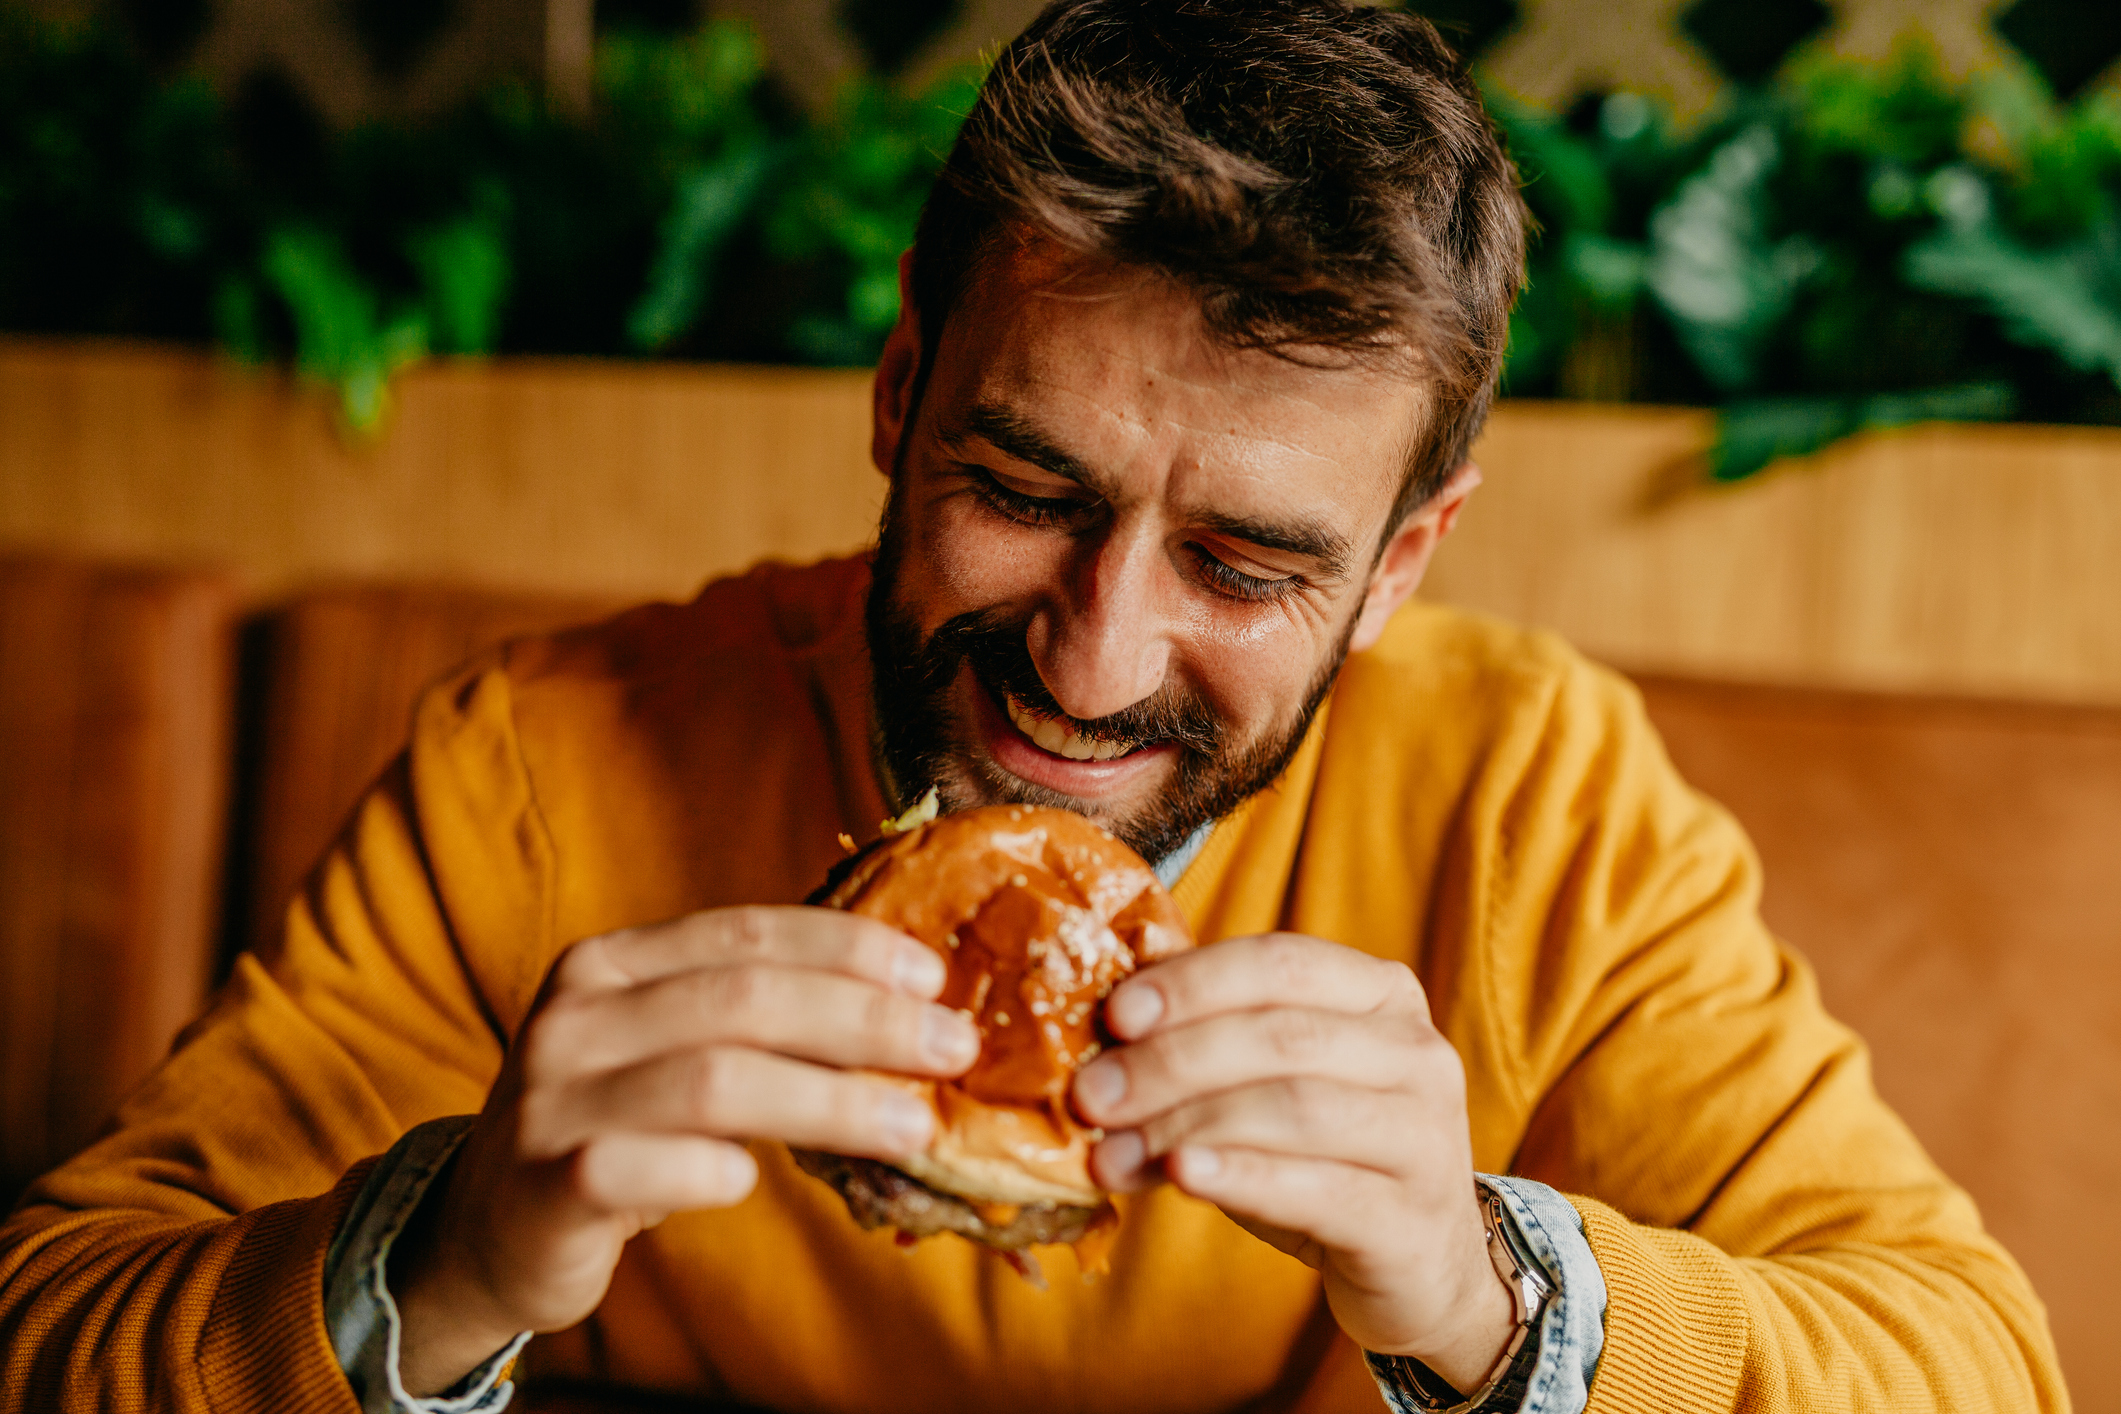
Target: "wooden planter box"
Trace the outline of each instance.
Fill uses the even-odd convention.
[[[801,559],[858,548],[869,540],[884,485],[867,460],[869,377],[858,372],[548,360],[432,363],[401,379],[394,421],[372,445],[348,441],[336,427],[328,399],[199,353],[142,346],[0,340],[0,544],[231,566],[261,601],[322,580],[393,578],[619,596],[685,596],[702,581],[769,555]],[[1940,425],[1862,439],[1732,488],[1706,488],[1691,468],[1711,429],[1700,411],[1505,402],[1478,450],[1488,481],[1439,557],[1427,593],[1561,632],[1590,652],[1637,669],[1791,683],[2121,704],[2121,431]]]

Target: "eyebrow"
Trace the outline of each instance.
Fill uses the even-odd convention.
[[[973,437],[981,438],[1011,457],[1072,482],[1101,498],[1109,496],[1109,481],[1012,408],[980,402],[967,411],[961,428],[944,430],[939,440],[954,447]],[[1285,521],[1208,511],[1190,517],[1200,527],[1264,548],[1312,559],[1325,575],[1338,576],[1344,573],[1351,553],[1346,538],[1320,520],[1305,518]]]
[[[1101,497],[1109,495],[1109,483],[1083,461],[1068,452],[1015,410],[992,403],[975,404],[966,414],[963,428],[946,434],[942,440],[954,446],[976,435],[1010,456],[1072,482]]]

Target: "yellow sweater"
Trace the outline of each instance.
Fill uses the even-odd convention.
[[[1734,823],[1676,778],[1628,686],[1548,638],[1417,604],[1348,669],[1283,781],[1223,822],[1176,891],[1204,941],[1282,926],[1412,964],[1467,1068],[1475,1161],[1573,1194],[1611,1294],[1592,1410],[2066,1409],[2043,1312],[2021,1273],[1872,1089],[1864,1047],[1821,1011],[1810,973],[1757,920],[1758,867]],[[477,1109],[549,963],[576,938],[722,904],[800,900],[836,857],[839,831],[868,835],[885,812],[870,766],[859,561],[724,580],[687,607],[650,607],[589,630],[515,644],[426,696],[407,753],[372,790],[294,905],[278,952],[249,958],[98,1145],[38,1183],[0,1234],[0,1407],[354,1409],[321,1324],[322,1258],[367,1164],[414,1123]],[[630,1246],[606,1302],[585,1326],[531,1346],[530,1367],[808,1411],[1378,1409],[1359,1356],[1331,1324],[1314,1276],[1203,1204],[1163,1190],[1129,1203],[1110,1277],[1085,1285],[1057,1250],[1042,1294],[970,1244],[940,1238],[907,1253],[853,1225],[836,1196],[760,1144],[761,1188],[735,1209],[677,1216]]]

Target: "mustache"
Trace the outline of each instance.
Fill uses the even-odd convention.
[[[922,675],[938,689],[954,677],[959,663],[969,666],[982,685],[999,695],[1010,696],[1037,715],[1067,722],[1081,735],[1097,741],[1131,744],[1173,743],[1195,754],[1212,757],[1221,750],[1225,736],[1220,722],[1198,698],[1171,684],[1120,711],[1093,719],[1074,718],[1060,706],[1046,686],[1028,650],[1028,623],[1005,621],[977,611],[948,620],[931,638]]]

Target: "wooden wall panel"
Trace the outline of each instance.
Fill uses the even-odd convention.
[[[1708,415],[1691,411],[1519,403],[1502,408],[1476,451],[1488,478],[1436,559],[1426,593],[1557,630],[1591,653],[1636,668],[1787,683],[2121,703],[2121,430],[1939,425],[1861,439],[1731,488],[1705,486],[1688,468],[1711,431]]]
[[[603,595],[686,595],[711,575],[741,568],[765,554],[809,558],[859,547],[871,538],[884,482],[868,465],[868,375],[861,373],[577,361],[433,362],[400,380],[395,420],[373,445],[352,444],[337,428],[328,399],[292,389],[284,378],[179,350],[0,340],[0,541],[93,553],[232,564],[253,596],[273,597],[317,579],[383,578],[514,586]]]
[[[108,554],[217,561],[235,566],[253,596],[273,598],[320,579],[395,578],[600,596],[685,595],[705,579],[770,555],[801,559],[856,548],[870,539],[883,482],[867,464],[868,380],[864,373],[547,360],[432,364],[403,379],[395,422],[375,446],[349,446],[322,399],[188,351],[0,340],[0,541]],[[2121,430],[1936,426],[1865,439],[1735,488],[1706,489],[1686,471],[1710,433],[1699,411],[1522,403],[1502,405],[1477,451],[1489,478],[1431,572],[1430,595],[1559,630],[1592,653],[1634,668],[1800,684],[2121,704]]]

